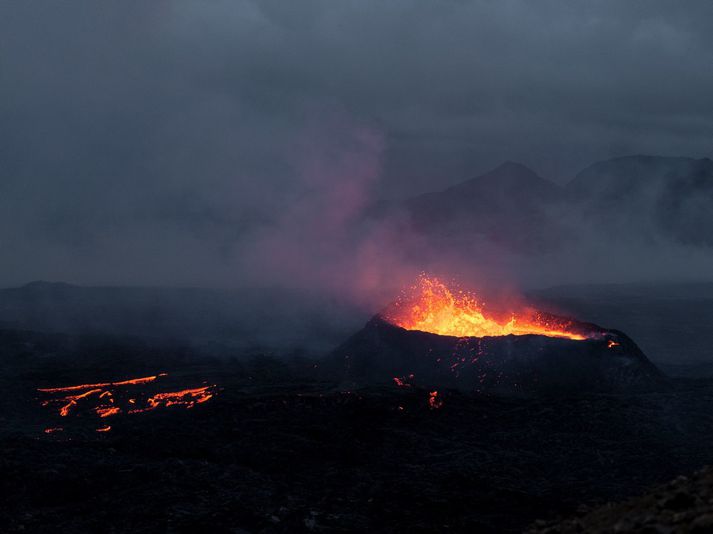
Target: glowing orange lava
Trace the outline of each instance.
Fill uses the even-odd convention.
[[[112,416],[121,412],[120,408],[116,407],[99,407],[94,410],[101,418]]]
[[[159,377],[167,376],[167,373],[158,373],[160,374],[146,377],[131,379],[115,382],[108,382],[89,384],[84,384],[72,386],[52,388],[38,388],[38,391],[48,393],[75,391],[92,388],[100,388],[112,386],[137,385],[151,382],[155,380]]]
[[[413,384],[409,383],[414,378],[414,374],[409,374],[411,375],[400,377],[393,377],[393,380],[396,386],[398,387],[405,388],[413,386],[411,385]]]
[[[205,403],[213,397],[213,393],[210,392],[212,386],[206,386],[202,387],[171,392],[166,392],[155,394],[147,399],[147,407],[131,410],[128,413],[139,413],[153,410],[161,406],[172,406],[176,405],[183,406],[188,410],[197,404]]]
[[[438,390],[429,392],[428,404],[431,409],[438,409],[442,408],[444,403],[443,400],[439,395]]]
[[[453,291],[437,278],[421,275],[417,284],[384,314],[388,321],[407,330],[417,330],[446,336],[467,337],[476,337],[535,334],[545,336],[582,340],[586,337],[571,330],[571,322],[547,318],[534,311],[524,311],[517,314],[513,313],[508,321],[501,321],[485,315],[483,306],[472,293],[461,291]]]
[[[92,414],[102,419],[124,413],[133,414],[151,411],[159,407],[180,406],[187,409],[208,401],[215,395],[215,385],[206,385],[201,387],[167,392],[157,392],[153,383],[159,378],[167,376],[166,372],[155,375],[112,382],[91,383],[72,386],[45,388],[38,388],[39,392],[51,396],[41,402],[42,406],[53,407],[61,417],[76,415],[83,417]],[[108,432],[113,427],[106,425],[95,430],[98,432]],[[45,434],[63,430],[58,427],[45,429]],[[153,391],[143,391],[148,387]]]

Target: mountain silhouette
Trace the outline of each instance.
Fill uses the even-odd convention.
[[[515,162],[506,162],[493,170],[439,192],[427,193],[407,200],[404,205],[415,231],[437,236],[478,235],[505,246],[521,249],[540,249],[549,247],[553,239],[563,230],[551,215],[552,209],[564,201],[565,193],[561,187],[541,177],[525,166]]]
[[[509,161],[484,174],[443,190],[415,196],[404,202],[401,207],[407,214],[412,228],[416,232],[441,239],[464,240],[480,237],[509,249],[527,253],[547,252],[562,246],[570,240],[580,238],[583,227],[600,233],[603,239],[624,238],[634,242],[665,241],[699,247],[713,246],[713,160],[649,156],[629,156],[595,163],[579,173],[564,187],[545,179],[524,165]]]

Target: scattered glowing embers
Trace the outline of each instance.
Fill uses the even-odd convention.
[[[485,315],[484,306],[473,294],[462,290],[454,291],[437,278],[422,274],[419,278],[417,284],[404,293],[384,314],[385,319],[397,326],[410,330],[418,330],[445,336],[466,337],[480,337],[530,334],[579,340],[585,340],[586,336],[574,330],[573,323],[527,309],[510,315],[509,319],[502,321]]]
[[[51,395],[62,394],[42,401],[41,405],[52,407],[61,418],[73,415],[78,417],[97,416],[100,420],[120,414],[135,414],[151,411],[161,407],[180,406],[187,409],[206,402],[215,396],[216,385],[205,385],[200,387],[175,391],[146,391],[159,378],[166,377],[168,373],[161,373],[156,375],[113,382],[106,382],[49,388],[38,388],[38,392]],[[44,430],[46,434],[62,431],[62,427],[51,427]],[[112,427],[108,424],[96,429],[97,432],[109,432]]]
[[[443,395],[436,390],[431,391],[427,390],[428,392],[427,402],[430,409],[439,409],[444,406]],[[396,387],[401,388],[409,388],[413,387],[414,374],[410,374],[402,377],[394,377],[393,381]],[[397,411],[404,411],[404,405],[397,405]]]
[[[414,378],[414,374],[410,374],[407,376],[397,377],[393,377],[394,384],[398,387],[405,388],[410,387],[412,386],[411,382]]]
[[[439,409],[443,407],[444,403],[442,396],[439,395],[438,390],[429,392],[428,404],[431,409]]]

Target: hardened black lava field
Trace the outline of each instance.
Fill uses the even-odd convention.
[[[200,528],[215,532],[476,531],[519,532],[535,521],[572,515],[584,505],[591,506],[634,495],[650,486],[713,462],[713,379],[675,379],[663,390],[632,393],[502,397],[446,390],[434,391],[394,383],[348,390],[322,376],[315,378],[320,362],[296,357],[286,363],[260,354],[241,360],[207,360],[177,346],[163,351],[129,340],[101,337],[75,337],[4,330],[0,334],[2,345],[0,460],[1,523],[5,532],[68,532],[193,532]],[[181,389],[205,382],[215,385],[215,398],[187,409],[183,406],[163,406],[145,413],[120,413],[104,420],[90,411],[62,417],[44,405],[37,388],[120,379],[166,372],[164,389]],[[96,432],[110,419],[111,431]],[[44,429],[62,426],[62,431],[46,433]]]

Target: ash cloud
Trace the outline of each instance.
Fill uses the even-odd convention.
[[[606,235],[581,228],[582,238],[564,252],[537,259],[501,250],[473,236],[463,248],[413,234],[397,213],[377,223],[362,216],[384,203],[442,189],[515,159],[560,184],[594,161],[632,153],[705,157],[713,153],[713,72],[707,67],[713,42],[707,23],[713,13],[710,2],[610,2],[376,2],[162,2],[70,3],[14,2],[0,5],[0,245],[3,251],[0,282],[7,286],[38,278],[92,284],[235,286],[284,285],[311,287],[371,304],[424,267],[472,278],[488,276],[525,284],[592,279],[703,273],[709,267],[708,251],[684,246],[610,242]],[[572,213],[551,213],[568,220]]]

